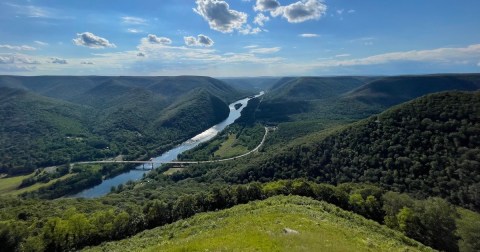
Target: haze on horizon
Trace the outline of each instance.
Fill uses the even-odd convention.
[[[216,77],[239,76],[328,75],[411,74],[458,72],[480,72],[480,35],[478,31],[480,2],[475,0],[455,1],[442,0],[398,1],[298,0],[194,0],[189,1],[167,0],[112,1],[7,0],[0,2],[0,74],[15,75],[207,75]]]

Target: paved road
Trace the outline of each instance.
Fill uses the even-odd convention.
[[[174,161],[168,162],[146,161],[123,161],[115,160],[93,161],[88,161],[72,163],[72,165],[79,164],[116,164],[114,163],[125,164],[192,164],[213,163],[222,162],[234,160],[247,156],[257,151],[261,148],[265,141],[268,134],[269,128],[265,126],[265,133],[259,145],[257,146],[252,150],[244,154],[229,158],[216,160],[196,161]]]

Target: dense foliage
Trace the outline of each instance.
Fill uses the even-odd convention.
[[[192,216],[196,213],[228,208],[255,200],[263,199],[277,195],[301,195],[328,202],[382,223],[385,218],[387,224],[428,245],[438,249],[458,250],[457,237],[453,235],[456,229],[455,222],[455,210],[447,203],[440,199],[431,199],[424,201],[414,201],[405,195],[387,194],[379,188],[371,185],[349,184],[335,186],[314,183],[303,180],[284,180],[264,184],[254,183],[243,185],[217,187],[193,194],[184,194],[171,199],[151,198],[140,205],[124,203],[125,207],[108,207],[91,200],[82,200],[91,206],[87,208],[76,209],[82,201],[68,201],[58,202],[54,209],[42,205],[42,201],[3,199],[1,207],[0,244],[8,245],[11,250],[57,251],[68,250],[96,244],[106,240],[114,240],[129,236],[147,228],[159,226]],[[411,209],[419,211],[405,217],[407,221],[403,221],[402,215],[413,201],[421,207]],[[433,238],[439,230],[444,230],[447,239],[441,240]],[[423,225],[433,220],[442,220],[433,225]],[[394,197],[401,197],[408,200],[400,202]],[[32,206],[40,206],[32,213]],[[42,212],[53,210],[56,214]],[[435,211],[439,207],[445,208],[441,211]]]
[[[227,103],[244,95],[215,79],[204,77],[77,77],[30,77],[0,76],[0,118],[4,121],[0,125],[0,172],[12,175],[29,173],[38,168],[79,161],[104,159],[121,155],[125,160],[148,158],[155,154],[160,153],[227,117],[229,112]],[[58,92],[51,92],[55,88]]]
[[[355,124],[345,129],[315,140],[305,140],[303,144],[297,144],[283,150],[264,161],[255,162],[229,175],[237,181],[250,180],[268,180],[276,178],[309,177],[321,181],[335,184],[354,181],[374,183],[395,191],[413,193],[419,197],[439,196],[453,203],[475,209],[480,209],[479,187],[480,181],[479,167],[480,161],[480,93],[441,93],[421,98]]]
[[[404,236],[404,235],[376,222],[368,220],[354,213],[343,210],[331,204],[306,197],[289,195],[291,196],[275,196],[264,200],[251,202],[220,211],[201,213],[187,219],[140,233],[132,237],[118,241],[104,243],[99,246],[87,248],[86,251],[134,251],[140,249],[146,251],[327,251],[331,252],[352,251],[387,251],[391,252],[412,251],[434,251],[432,249]]]

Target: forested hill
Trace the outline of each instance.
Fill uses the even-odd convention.
[[[480,92],[444,92],[425,96],[390,109],[381,114],[339,129],[329,134],[322,133],[318,136],[312,135],[280,151],[276,150],[270,157],[247,165],[240,165],[235,169],[230,169],[226,176],[236,181],[255,180],[263,181],[281,178],[305,177],[334,184],[345,182],[368,182],[377,184],[388,189],[403,192],[410,192],[420,197],[431,196],[439,196],[447,199],[452,203],[480,210]]]
[[[389,106],[397,104],[431,93],[450,90],[469,91],[474,91],[480,89],[480,74],[447,74],[443,75],[408,76],[388,77],[373,81],[363,86],[356,89],[345,95],[346,98],[353,99],[368,103]]]
[[[0,117],[2,121],[0,128],[0,173],[16,174],[30,172],[37,168],[78,161],[111,158],[122,154],[125,159],[149,158],[221,121],[229,115],[228,103],[247,95],[218,80],[207,77],[184,76],[174,77],[58,77],[46,76],[34,77],[0,76]]]
[[[281,79],[271,88],[267,97],[271,100],[310,100],[331,98],[352,90],[366,83],[363,78],[351,77],[287,77]]]
[[[404,76],[393,76],[389,77],[371,76],[315,77],[288,77],[280,79],[267,93],[256,114],[257,119],[269,123],[278,123],[295,121],[316,120],[346,122],[352,122],[381,112],[394,105],[414,99],[427,94],[444,91],[474,91],[480,89],[480,74],[440,74],[438,75]]]
[[[141,90],[148,91],[165,98],[174,98],[185,94],[193,89],[198,88],[205,89],[226,102],[233,102],[239,95],[239,91],[219,80],[210,77],[196,76],[182,76],[166,77],[162,76],[154,77],[116,76],[117,77],[101,76],[0,76],[0,87],[7,87],[27,90],[41,95],[64,100],[80,102],[94,94],[98,98],[104,98],[111,99],[111,97],[132,90]]]

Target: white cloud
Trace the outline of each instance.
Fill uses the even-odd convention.
[[[292,4],[285,6],[280,7],[271,13],[274,16],[278,16],[280,15],[287,19],[288,22],[293,23],[298,23],[310,20],[316,20],[320,19],[324,15],[325,15],[327,10],[327,6],[320,0],[303,0]]]
[[[22,64],[33,65],[40,64],[39,60],[33,59],[29,56],[21,54],[0,54],[0,64]]]
[[[239,31],[241,34],[246,35],[253,34],[257,34],[261,32],[263,30],[257,27],[253,28],[249,25],[248,24],[246,25],[240,30]]]
[[[150,34],[145,38],[142,38],[142,43],[143,41],[145,42],[153,44],[168,45],[172,43],[172,40],[166,37],[157,37],[156,35]]]
[[[259,13],[254,19],[253,23],[254,23],[260,26],[264,26],[265,23],[271,19],[269,17],[264,15],[263,13]]]
[[[53,57],[51,58],[50,59],[50,63],[55,64],[68,64],[67,60],[54,57]]]
[[[349,57],[352,55],[348,54],[339,54],[337,55],[334,56],[338,58],[341,57]]]
[[[480,44],[475,44],[467,47],[459,48],[441,48],[429,50],[416,50],[401,52],[395,52],[380,54],[362,58],[343,60],[332,60],[315,63],[311,66],[320,67],[354,66],[375,65],[396,62],[405,62],[409,61],[448,64],[457,64],[459,63],[464,64],[473,60],[478,60],[480,57]]]
[[[257,48],[260,46],[256,45],[249,45],[242,48],[248,49]]]
[[[342,15],[343,14],[345,10],[343,9],[340,9],[336,10],[336,12],[338,15]]]
[[[123,16],[125,17],[121,17],[122,21],[122,23],[134,25],[145,25],[147,24],[147,20],[142,18],[129,16]]]
[[[0,48],[3,48],[11,50],[24,51],[32,51],[37,49],[35,48],[30,46],[24,45],[16,46],[5,44],[0,44]]]
[[[48,46],[49,44],[48,43],[36,40],[36,41],[33,42],[36,44],[42,46]]]
[[[239,30],[247,21],[247,13],[241,12],[235,10],[231,10],[229,5],[227,2],[220,0],[196,0],[197,7],[192,10],[201,16],[208,22],[211,29],[225,33],[230,33],[235,30]]]
[[[356,12],[355,10],[351,9],[347,11],[347,13],[352,14]]]
[[[276,0],[257,0],[255,5],[254,8],[255,11],[273,11],[280,7],[280,3]]]
[[[93,33],[87,32],[83,32],[85,33],[78,33],[76,39],[73,39],[74,44],[79,46],[83,46],[95,49],[98,49],[110,47],[115,48],[115,44],[111,43],[106,39],[95,35]]]
[[[5,3],[4,5],[9,7],[12,9],[7,11],[14,13],[15,17],[41,18],[42,19],[71,19],[74,17],[68,16],[64,16],[62,11],[57,9],[51,8],[32,5],[22,5],[10,3]],[[27,1],[30,2],[32,1]]]
[[[477,66],[480,67],[480,62],[479,63],[478,61]]]
[[[275,53],[281,50],[281,47],[274,47],[270,48],[254,48],[250,50],[250,53],[265,54]]]
[[[301,34],[298,36],[305,38],[310,38],[319,37],[319,36],[318,34],[308,33],[303,33],[305,34]]]
[[[198,46],[209,47],[213,46],[214,42],[211,38],[202,34],[199,34],[196,38],[192,36],[188,36],[184,37],[185,44],[188,46]]]
[[[141,33],[144,31],[137,29],[133,28],[129,28],[128,27],[127,32],[132,33]]]

